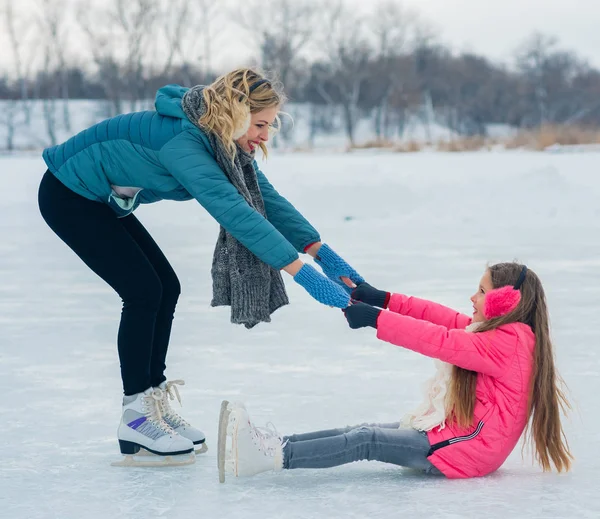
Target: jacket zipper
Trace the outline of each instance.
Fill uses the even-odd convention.
[[[484,425],[483,420],[480,420],[475,430],[471,434],[464,436],[460,436],[448,439],[437,443],[432,445],[427,455],[429,457],[436,451],[441,448],[448,446],[455,443],[471,440],[478,436],[482,429]]]

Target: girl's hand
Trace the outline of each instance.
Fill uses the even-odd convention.
[[[345,316],[351,329],[356,329],[369,326],[377,329],[377,321],[382,310],[371,306],[361,302],[352,302],[352,304],[343,310]]]
[[[359,301],[381,308],[387,308],[391,294],[388,292],[376,289],[367,283],[360,283],[351,294],[352,299]]]

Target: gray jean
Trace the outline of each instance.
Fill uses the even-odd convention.
[[[427,457],[430,446],[426,433],[412,429],[399,429],[399,423],[387,424],[363,424],[349,427],[288,436],[284,437],[283,460],[283,469],[312,468],[328,468],[361,460],[379,461],[424,471],[428,474],[441,475],[440,471],[431,464]]]

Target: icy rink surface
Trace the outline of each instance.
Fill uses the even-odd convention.
[[[45,168],[38,157],[0,158],[3,195],[0,200],[0,423],[0,515],[3,519],[70,518],[354,518],[596,518],[600,517],[600,337],[600,154],[485,153],[465,154],[304,154],[277,156],[260,165],[273,184],[309,218],[327,241],[376,287],[432,299],[470,313],[472,295],[487,262],[517,259],[528,264],[544,281],[551,314],[558,367],[568,385],[575,411],[565,425],[576,461],[572,474],[543,474],[518,447],[500,470],[487,478],[455,481],[426,477],[382,463],[362,462],[327,470],[289,471],[219,484],[216,467],[216,430],[220,399],[243,400],[258,426],[271,419],[282,434],[375,421],[394,421],[421,401],[421,384],[433,372],[432,360],[376,340],[373,329],[350,331],[340,311],[321,306],[286,276],[292,304],[274,314],[272,323],[249,330],[229,324],[229,309],[210,309],[210,264],[218,227],[195,202],[153,204],[136,212],[169,257],[183,284],[168,359],[168,378],[184,378],[182,415],[206,432],[209,451],[188,468],[118,469],[109,465],[119,457],[116,435],[122,397],[115,341],[121,302],[46,226],[37,210],[37,186]]]

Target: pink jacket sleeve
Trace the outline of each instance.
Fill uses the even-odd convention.
[[[434,302],[400,294],[392,294],[387,308],[392,312],[397,313],[443,326],[449,329],[463,329],[473,322],[471,318],[452,309]]]
[[[491,331],[478,333],[472,333],[456,329],[451,329],[425,321],[387,311],[381,311],[377,323],[377,337],[385,341],[466,369],[489,375],[497,378],[503,375],[506,371],[516,350],[518,342],[517,332],[511,326],[501,327]]]

